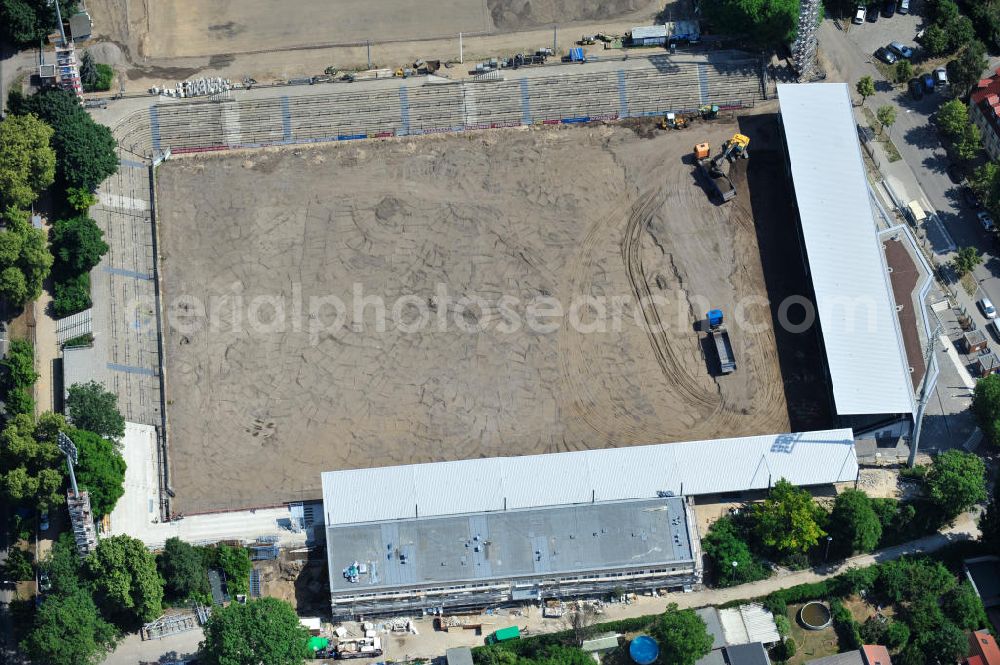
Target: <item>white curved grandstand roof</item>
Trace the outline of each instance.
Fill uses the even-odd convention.
[[[781,115],[806,251],[838,415],[914,413],[914,394],[894,308],[887,269],[878,239],[847,83],[778,85]]]
[[[796,485],[807,486],[855,480],[858,468],[851,429],[757,436],[525,456],[491,458],[327,472],[322,474],[325,520],[326,526],[409,518],[656,497],[658,492],[692,495],[710,494],[765,488],[784,478]]]

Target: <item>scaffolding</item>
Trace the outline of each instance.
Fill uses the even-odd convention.
[[[817,48],[816,30],[820,15],[820,0],[803,0],[800,4],[800,10],[798,20],[798,30],[796,39],[791,49],[794,66],[799,76],[800,81],[806,80],[815,73]]]
[[[97,536],[89,496],[86,491],[79,491],[75,477],[74,466],[77,460],[77,449],[72,440],[64,432],[59,432],[57,439],[57,444],[60,450],[66,455],[67,467],[71,484],[71,491],[67,493],[67,505],[78,554],[82,560],[97,547]]]

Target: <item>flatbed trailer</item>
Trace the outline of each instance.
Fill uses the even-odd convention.
[[[725,328],[720,327],[709,332],[713,338],[720,364],[720,370],[722,374],[728,374],[736,371],[736,364],[730,340],[727,332]]]

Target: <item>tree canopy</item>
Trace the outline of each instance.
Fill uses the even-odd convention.
[[[37,41],[43,38],[52,30],[57,29],[55,9],[45,0],[0,0],[0,41],[8,41],[19,46],[37,45]],[[59,4],[63,16],[67,18],[75,12],[76,4],[75,0],[60,0]]]
[[[712,564],[716,586],[725,587],[764,579],[768,576],[768,572],[763,565],[752,553],[747,542],[739,531],[733,519],[729,517],[724,517],[714,522],[702,541],[702,548]]]
[[[54,132],[49,126],[33,115],[9,117],[0,122],[0,209],[10,207],[27,208],[34,202],[41,191],[53,183],[55,172],[55,153],[49,144]]]
[[[79,460],[75,471],[79,487],[88,491],[93,512],[98,517],[109,514],[124,493],[124,483],[126,467],[125,461],[112,442],[92,432],[80,429],[71,429],[67,433],[77,447]]]
[[[49,275],[53,260],[48,248],[45,232],[31,226],[26,212],[13,208],[7,208],[0,216],[6,224],[6,228],[0,231],[0,276],[0,298],[14,306],[19,306],[38,297],[41,293],[44,281]]]
[[[711,22],[717,32],[742,36],[760,45],[773,46],[794,40],[798,22],[799,5],[797,0],[704,0],[701,5],[706,18]]]
[[[990,374],[976,381],[973,397],[972,407],[980,427],[992,445],[996,446],[1000,445],[1000,375]]]
[[[119,443],[125,432],[125,421],[118,409],[117,396],[95,381],[82,384],[74,384],[69,387],[66,404],[71,421],[76,427],[90,431]]]
[[[856,82],[856,91],[862,98],[862,103],[863,105],[867,98],[873,96],[875,92],[874,82],[871,76],[864,76]]]
[[[870,499],[863,491],[850,489],[841,493],[836,498],[829,522],[829,529],[839,550],[849,553],[873,551],[877,546],[882,535],[882,525]]]
[[[249,552],[243,547],[233,547],[223,544],[218,547],[218,563],[225,574],[227,587],[230,595],[245,594],[249,591],[249,575],[252,568],[252,563],[249,557]]]
[[[711,651],[713,639],[704,622],[692,609],[680,610],[674,602],[667,606],[665,613],[656,618],[651,631],[660,643],[660,662],[664,665],[691,665]]]
[[[157,571],[155,558],[140,540],[124,535],[101,538],[97,547],[85,561],[87,575],[92,582],[95,598],[105,617],[122,627],[135,627],[144,622],[152,621],[160,615],[162,610],[163,582]]]
[[[37,610],[32,629],[21,645],[34,662],[55,665],[92,665],[111,650],[115,644],[117,632],[114,627],[102,618],[91,596],[82,588],[77,588],[66,594],[46,596]]]
[[[179,601],[206,596],[210,593],[206,564],[202,552],[190,544],[175,537],[166,540],[164,550],[157,558],[157,565],[165,583],[165,594],[169,599]]]
[[[965,127],[969,122],[968,107],[959,99],[953,99],[942,103],[935,115],[935,122],[943,133],[949,138],[954,140],[960,137]]]
[[[271,597],[249,600],[246,604],[233,603],[226,607],[215,609],[204,627],[205,638],[201,645],[201,660],[209,665],[301,665],[302,661],[309,656],[308,645],[308,632],[302,627],[294,610],[287,602]]]
[[[945,519],[951,519],[987,498],[984,461],[976,455],[957,450],[949,450],[935,457],[926,478],[928,496]]]
[[[770,495],[763,503],[754,505],[754,514],[757,525],[757,530],[763,544],[783,554],[804,553],[816,545],[821,537],[827,534],[819,525],[822,518],[822,509],[815,503],[807,490],[796,487],[786,480],[781,478],[771,491]]]
[[[87,272],[95,266],[109,249],[103,238],[103,233],[94,220],[87,216],[83,215],[56,221],[49,236],[54,255],[70,274],[78,274]]]
[[[60,464],[63,456],[56,445],[54,436],[47,436],[38,431],[31,414],[19,414],[8,420],[0,433],[0,496],[14,504],[30,504],[44,511],[65,501],[63,494],[63,476]]]
[[[954,93],[960,96],[964,95],[980,78],[988,63],[985,46],[977,40],[971,38],[971,42],[959,42],[968,43],[968,47],[961,53],[959,57],[949,62],[946,67],[951,88]]]
[[[988,620],[982,600],[969,581],[967,579],[949,591],[943,598],[942,608],[944,612],[959,628],[969,631],[977,630],[988,626]]]
[[[54,130],[52,145],[56,152],[58,173],[67,186],[79,188],[92,192],[104,179],[118,171],[118,160],[115,141],[110,129],[93,121],[72,93],[58,89],[46,89],[29,96],[12,93],[9,102],[10,112],[19,115],[33,113],[50,125]]]

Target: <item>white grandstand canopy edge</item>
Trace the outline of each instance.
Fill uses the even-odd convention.
[[[329,526],[399,519],[530,508],[657,497],[659,492],[698,495],[768,488],[782,478],[802,487],[856,480],[858,465],[851,428],[809,432],[789,433],[512,457],[500,457],[326,472],[322,474],[325,525]]]
[[[915,399],[887,270],[874,219],[849,90],[846,83],[778,84],[780,110],[811,278],[813,286],[838,416],[914,413]]]

